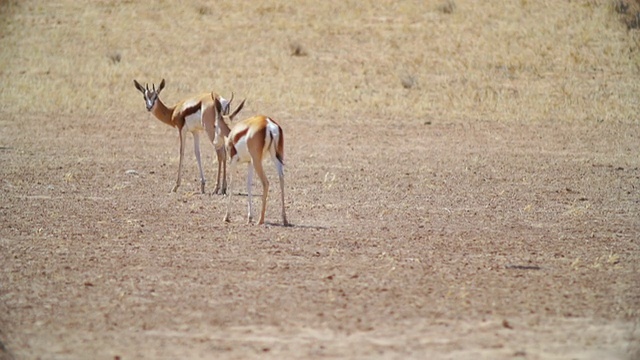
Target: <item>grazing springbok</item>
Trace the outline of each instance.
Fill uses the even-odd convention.
[[[232,114],[225,116],[222,112],[223,105],[212,93],[212,97],[216,110],[216,136],[222,137],[229,159],[229,185],[227,194],[228,200],[224,221],[229,222],[229,218],[232,194],[231,189],[232,179],[238,163],[250,163],[248,167],[247,187],[248,197],[248,222],[252,222],[252,179],[254,169],[263,184],[262,205],[258,225],[264,224],[269,184],[262,165],[264,155],[269,153],[275,165],[279,177],[282,209],[281,210],[283,225],[289,225],[286,216],[284,200],[284,138],[282,128],[271,118],[264,116],[255,116],[239,122],[229,127],[234,118],[244,105],[244,100]]]
[[[178,129],[180,141],[180,153],[177,180],[171,191],[176,192],[181,183],[181,174],[187,133],[193,134],[195,155],[200,173],[201,193],[205,194],[205,179],[200,156],[200,136],[202,132],[206,133],[216,150],[218,165],[217,182],[213,193],[225,195],[227,186],[226,175],[226,159],[224,143],[215,143],[215,128],[216,110],[213,99],[217,99],[221,105],[220,111],[228,112],[230,102],[233,98],[233,94],[229,101],[213,93],[205,93],[182,100],[173,107],[169,108],[158,98],[165,85],[165,79],[161,81],[157,90],[153,84],[150,90],[148,84],[144,87],[134,79],[134,86],[143,94],[147,110],[162,122]]]

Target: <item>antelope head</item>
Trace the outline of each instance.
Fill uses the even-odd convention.
[[[134,79],[134,84],[136,88],[143,94],[145,100],[145,104],[148,111],[151,111],[159,97],[160,92],[162,91],[165,85],[165,81],[163,78],[159,85],[158,89],[155,88],[155,84],[152,84],[152,89],[149,89],[148,84],[144,87]]]

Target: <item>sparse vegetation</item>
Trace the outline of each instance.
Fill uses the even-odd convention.
[[[640,29],[640,0],[614,0],[613,5],[615,12],[621,15],[622,21],[626,24],[628,29]]]
[[[410,89],[416,87],[418,83],[416,77],[413,75],[409,74],[405,74],[400,76],[401,83],[404,88],[406,89]]]
[[[306,56],[308,55],[307,51],[303,48],[301,44],[297,42],[292,42],[291,44],[290,42],[290,47],[291,55],[300,57],[302,56]]]
[[[636,121],[637,81],[632,81],[640,65],[637,38],[620,38],[615,16],[607,5],[578,6],[570,2],[555,3],[553,12],[540,2],[472,3],[452,1],[396,6],[378,2],[367,11],[317,4],[293,7],[275,2],[262,5],[251,14],[225,3],[216,5],[220,18],[213,22],[208,16],[211,7],[197,2],[153,13],[138,10],[137,2],[101,3],[82,9],[82,17],[76,17],[77,8],[43,3],[20,3],[21,14],[5,21],[0,60],[2,67],[0,97],[6,111],[23,111],[32,108],[24,93],[40,98],[44,112],[97,112],[118,106],[134,111],[138,104],[131,97],[130,80],[135,77],[165,78],[175,84],[176,98],[211,88],[245,94],[257,108],[263,104],[276,109],[296,104],[296,112],[321,111],[346,98],[358,99],[359,108],[350,107],[346,111],[411,112],[422,118],[455,110],[456,118],[531,119],[592,119],[606,107],[604,118]],[[442,12],[455,11],[455,17],[429,17],[429,10],[442,5]],[[100,86],[77,91],[87,83],[114,89],[110,98],[98,94]],[[39,75],[48,71],[51,83],[43,87]],[[398,74],[397,64],[408,64],[410,74]],[[477,24],[471,31],[460,24]],[[100,96],[104,101],[98,104],[90,99]],[[395,93],[406,89],[421,89],[407,93]],[[190,19],[190,26],[176,18]],[[53,96],[47,87],[57,86]],[[487,19],[488,24],[478,24],[479,19]],[[98,54],[108,54],[108,62]],[[429,102],[419,101],[427,95]]]
[[[450,14],[454,12],[456,8],[455,2],[452,0],[445,0],[438,6],[438,10],[446,14]]]
[[[207,15],[211,15],[212,13],[213,12],[211,7],[206,5],[202,5],[197,7],[197,11],[199,15],[203,15],[203,16]]]
[[[112,52],[114,53],[110,53],[108,56],[109,59],[112,64],[116,64],[120,62],[122,58],[121,54],[118,52]]]

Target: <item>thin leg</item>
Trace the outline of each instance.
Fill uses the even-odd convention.
[[[232,194],[231,187],[233,175],[235,172],[237,161],[236,159],[232,159],[229,165],[229,180],[227,190],[227,194],[226,196],[228,197],[227,208],[224,218],[225,223],[230,221],[229,215],[230,215],[231,200]]]
[[[215,109],[212,107],[203,107],[202,116],[202,124],[209,140],[215,149],[214,141],[216,134],[216,126]],[[217,194],[220,188],[220,155],[218,155],[218,176],[216,180],[216,186],[213,190],[213,194]],[[216,156],[218,151],[216,150]]]
[[[171,190],[172,192],[176,192],[179,187],[181,183],[181,173],[184,154],[184,149],[185,137],[186,133],[183,132],[182,129],[179,129],[180,147],[179,165],[177,179],[175,186]]]
[[[215,187],[213,191],[214,194],[224,194],[226,187],[226,181],[221,192],[220,184],[221,169],[223,165],[225,160],[224,153],[224,147],[216,148],[216,139],[215,116],[215,108],[209,107],[203,111],[202,116],[202,122],[206,133],[209,140],[214,147],[216,153],[218,165],[218,169]],[[225,182],[226,180],[226,173],[225,175]]]
[[[281,200],[281,204],[282,208],[281,210],[283,222],[283,225],[287,226],[289,224],[286,217],[286,214],[284,201],[285,197],[284,192],[285,194],[284,187],[284,164],[278,160],[274,155],[272,158],[274,163],[275,163],[276,168],[279,178],[280,186]]]
[[[227,162],[226,157],[227,155],[225,147],[223,147],[219,158],[222,164],[222,182],[220,194],[225,194],[227,191]]]
[[[248,169],[247,182],[248,204],[248,210],[247,221],[249,224],[252,220],[252,184],[253,172],[253,168],[252,164],[249,164]]]
[[[201,193],[203,194],[205,193],[205,189],[206,179],[205,179],[202,165],[201,161],[200,146],[200,138],[198,133],[194,131],[193,135],[194,143],[194,150],[199,170],[200,175],[201,189]]]
[[[226,190],[226,166],[225,160],[224,149],[216,149],[216,153],[218,166],[216,185],[214,191],[215,194],[225,194]],[[221,183],[221,176],[223,177],[223,181],[222,188],[220,187]],[[223,173],[222,169],[225,170]]]
[[[263,186],[262,203],[262,207],[260,217],[258,222],[258,226],[264,224],[265,215],[267,198],[268,196],[269,184],[268,180],[264,172],[261,159],[259,160],[254,158],[252,161],[256,172],[261,180]]]

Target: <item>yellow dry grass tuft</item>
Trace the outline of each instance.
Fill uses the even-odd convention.
[[[640,0],[614,0],[613,3],[613,7],[616,13],[620,14],[623,22],[626,24],[628,29],[640,29]]]

